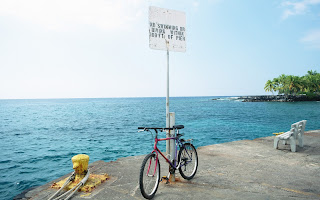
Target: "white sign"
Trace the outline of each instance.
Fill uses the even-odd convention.
[[[184,12],[155,7],[149,7],[149,46],[151,49],[162,50],[167,50],[171,51],[186,52],[186,17]],[[168,47],[167,45],[168,42]]]

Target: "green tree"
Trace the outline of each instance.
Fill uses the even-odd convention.
[[[289,85],[287,84],[288,80],[286,79],[288,79],[286,75],[284,74],[280,75],[279,77],[274,80],[277,86],[277,88],[276,88],[279,94],[289,94]]]
[[[320,89],[320,74],[315,71],[311,71],[313,70],[309,71],[308,72],[303,78],[304,82],[304,92],[311,93],[319,93]]]
[[[275,87],[274,89],[274,85],[272,81],[270,80],[268,80],[265,85],[264,90],[267,92],[272,92],[272,94],[273,94]]]
[[[309,70],[306,75],[301,77],[299,76],[281,74],[279,77],[267,81],[264,88],[266,92],[278,92],[278,94],[303,94],[301,93],[307,94],[320,95],[320,74],[315,71]]]
[[[288,93],[291,94],[296,94],[301,91],[303,90],[302,78],[298,76],[294,76],[290,75],[286,77],[286,87],[288,87]]]

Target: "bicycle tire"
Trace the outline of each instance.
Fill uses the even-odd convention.
[[[149,153],[144,159],[141,166],[140,173],[140,177],[139,182],[141,194],[147,199],[152,199],[157,191],[160,179],[160,163],[158,159],[157,163],[157,167],[155,167],[157,156],[153,153]],[[149,168],[149,173],[148,171]]]
[[[178,156],[178,160],[180,163],[179,171],[181,175],[183,178],[188,180],[192,179],[195,175],[197,171],[198,165],[198,157],[197,152],[195,148],[192,144],[186,142],[182,148],[180,148]]]

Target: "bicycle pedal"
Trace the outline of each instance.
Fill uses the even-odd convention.
[[[161,176],[161,181],[166,180],[168,181],[169,179],[168,180],[167,176],[163,176],[162,178]]]
[[[166,177],[168,176],[164,176],[161,178],[161,182],[164,180],[166,180],[166,184],[170,183],[169,182],[169,178]]]

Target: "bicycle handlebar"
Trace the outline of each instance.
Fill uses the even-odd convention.
[[[158,130],[156,129],[165,130],[170,130],[179,129],[183,129],[184,127],[184,125],[177,125],[173,126],[173,128],[165,128],[151,127],[138,127],[138,129],[151,129]]]

